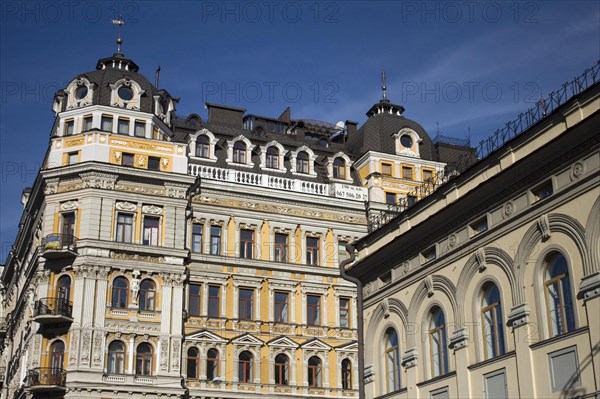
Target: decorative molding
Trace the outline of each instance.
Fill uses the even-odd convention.
[[[542,241],[545,241],[549,239],[551,234],[550,227],[549,219],[548,218],[548,214],[544,214],[539,217],[537,221],[537,225],[542,235]]]
[[[592,274],[584,277],[583,276],[579,289],[578,298],[583,298],[586,302],[590,300],[595,298],[600,297],[600,272],[596,272]]]
[[[115,206],[117,210],[130,211],[132,212],[136,210],[137,208],[137,204],[125,201],[120,201],[116,202]]]
[[[132,260],[137,261],[149,262],[154,263],[165,263],[165,258],[161,256],[154,256],[146,255],[132,254],[124,253],[120,252],[110,251],[109,256],[110,258],[128,261]]]
[[[116,181],[118,177],[117,175],[108,174],[104,173],[92,172],[85,173],[81,173],[80,176],[83,182],[83,188],[90,188],[99,189],[114,190]]]
[[[165,182],[165,193],[167,197],[173,198],[177,198],[181,199],[186,198],[187,189],[187,185],[177,184]]]
[[[78,209],[79,205],[78,201],[66,201],[68,202],[61,203],[60,206],[60,210],[63,211],[68,211]]]
[[[411,349],[407,349],[405,353],[402,357],[401,362],[402,366],[407,369],[410,368],[417,366],[418,360],[418,352],[417,348],[409,348]]]
[[[424,278],[423,283],[424,283],[427,294],[428,297],[432,297],[434,294],[433,280],[431,275],[429,275]]]
[[[467,329],[463,327],[457,330],[451,335],[450,340],[449,348],[455,350],[464,348],[468,345],[469,339],[469,335]]]
[[[143,205],[142,208],[142,213],[146,214],[157,215],[162,215],[163,210],[161,207],[154,205]]]
[[[508,315],[507,325],[513,327],[519,327],[528,323],[530,313],[529,306],[525,303],[516,306],[512,308]]]
[[[582,161],[578,161],[573,164],[571,168],[570,175],[571,181],[577,180],[578,179],[583,175],[586,173],[586,164]]]
[[[512,201],[508,201],[504,204],[503,208],[502,215],[504,219],[511,217],[515,212],[516,208],[514,202]]]
[[[478,265],[479,272],[484,272],[487,267],[486,261],[485,258],[485,249],[483,248],[478,248],[475,253],[475,258]]]

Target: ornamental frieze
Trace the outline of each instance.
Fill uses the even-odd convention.
[[[83,185],[81,181],[75,180],[70,180],[65,182],[61,182],[58,186],[58,192],[61,192],[60,193],[73,191],[81,189]]]
[[[355,216],[331,213],[302,208],[297,208],[285,206],[250,202],[204,196],[197,196],[193,198],[193,203],[199,203],[219,205],[237,208],[250,209],[264,212],[275,213],[294,216],[304,217],[316,219],[338,221],[355,224],[366,224],[368,220],[363,216]]]
[[[156,263],[165,263],[165,258],[161,256],[152,256],[146,255],[132,254],[110,251],[109,256],[111,258],[120,260],[133,261],[147,262]]]
[[[161,188],[150,188],[132,184],[126,184],[120,183],[115,185],[115,190],[121,191],[132,192],[141,194],[145,194],[157,196],[165,196],[165,189]]]

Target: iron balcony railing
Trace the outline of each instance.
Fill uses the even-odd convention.
[[[70,234],[51,234],[41,239],[41,252],[52,250],[62,250],[64,249],[75,250],[76,242],[76,237]]]
[[[26,377],[26,386],[31,387],[41,387],[52,386],[65,387],[66,383],[66,370],[59,368],[35,368],[28,371]]]
[[[42,298],[36,301],[34,305],[33,317],[44,316],[62,316],[72,318],[72,303],[68,299],[64,298],[55,298],[50,297],[46,298]]]

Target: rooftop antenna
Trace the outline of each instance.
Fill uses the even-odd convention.
[[[156,70],[155,77],[155,87],[158,88],[159,80],[159,76],[161,69],[160,64]]]
[[[382,66],[381,76],[382,90],[383,95],[383,99],[387,99],[386,90],[386,75],[384,67]]]
[[[117,53],[121,54],[121,45],[123,41],[121,37],[121,31],[122,27],[125,23],[122,17],[120,16],[119,15],[118,19],[113,19],[111,24],[118,25],[118,37],[116,41],[117,45]]]

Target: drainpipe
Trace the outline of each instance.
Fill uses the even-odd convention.
[[[341,277],[346,280],[353,283],[357,286],[357,329],[358,341],[357,339],[358,350],[359,398],[361,399],[365,399],[364,372],[364,337],[363,332],[364,328],[363,323],[363,286],[361,281],[357,278],[350,276],[346,273],[346,265],[354,262],[355,258],[354,252],[355,248],[353,244],[346,244],[346,251],[350,253],[350,258],[341,262],[339,266]]]

